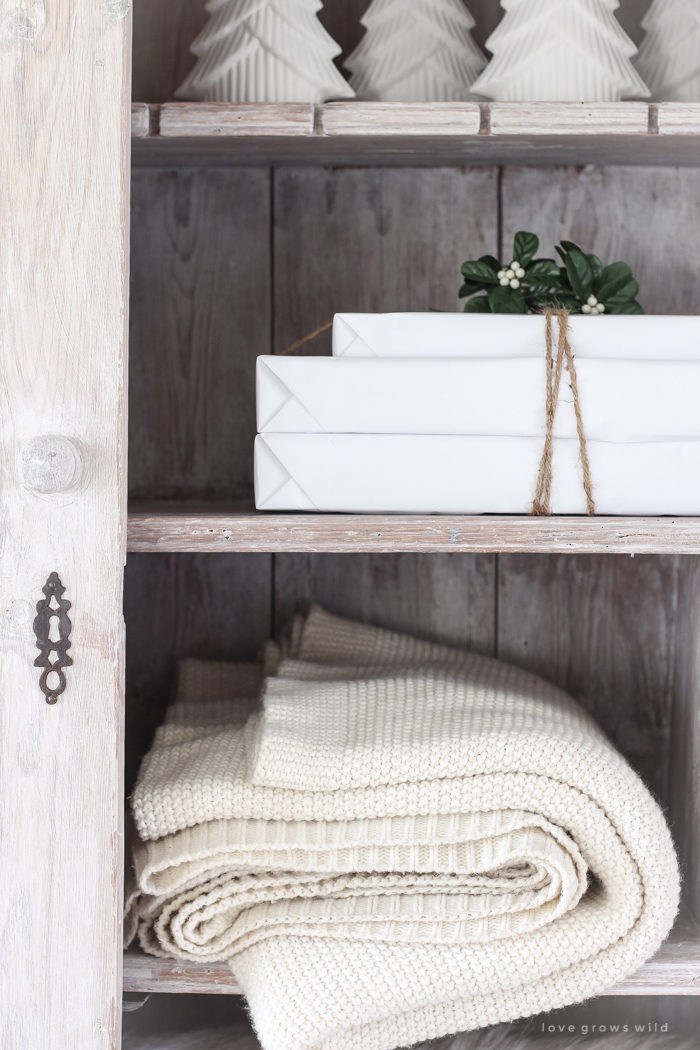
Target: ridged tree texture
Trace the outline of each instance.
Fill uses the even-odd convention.
[[[341,50],[315,17],[323,5],[319,0],[210,0],[205,6],[212,17],[192,45],[191,50],[197,57],[197,63],[176,93],[177,98],[224,102],[322,102],[329,99],[351,98],[355,94],[332,62]]]
[[[642,42],[636,62],[637,69],[648,85],[655,100],[691,102],[700,100],[700,0],[655,0],[641,23],[647,34]]]
[[[618,0],[500,0],[506,15],[485,44],[494,57],[472,88],[475,94],[498,101],[546,101],[611,102],[623,99],[648,97],[649,91],[630,60],[636,55],[636,47],[615,18],[614,12],[619,6]]]
[[[350,84],[360,98],[385,101],[457,101],[471,98],[471,86],[487,60],[470,35],[475,21],[462,0],[373,0],[361,21],[368,31],[345,64],[352,74]]]

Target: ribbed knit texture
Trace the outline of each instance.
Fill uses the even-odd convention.
[[[306,621],[296,618],[286,639],[266,649],[262,708],[256,698],[263,667],[185,663],[176,702],[142,767],[131,805],[141,841],[133,853],[140,897],[132,901],[142,947],[155,954],[202,960],[228,959],[245,992],[264,1050],[385,1050],[582,1001],[614,984],[653,954],[671,927],[678,904],[678,870],[668,828],[646,788],[583,710],[565,693],[535,676],[484,657],[341,620],[314,608]]]

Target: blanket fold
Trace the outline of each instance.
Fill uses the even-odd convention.
[[[679,877],[672,841],[660,810],[640,780],[589,717],[568,695],[536,676],[492,659],[339,619],[314,606],[306,620],[297,616],[280,644],[267,643],[264,666],[184,662],[176,700],[143,765],[131,804],[139,839],[133,853],[137,891],[130,898],[131,922],[145,951],[185,959],[228,960],[245,992],[264,1050],[385,1050],[582,1001],[619,981],[654,953],[672,925],[677,910]]]

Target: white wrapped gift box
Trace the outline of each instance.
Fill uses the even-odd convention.
[[[256,506],[262,510],[412,513],[530,513],[543,443],[538,438],[410,435],[304,434],[269,434],[256,437],[255,452]],[[641,515],[700,515],[700,442],[619,443],[588,441],[588,453],[598,514]],[[552,513],[586,514],[577,440],[554,439]]]
[[[413,434],[534,437],[545,438],[545,360],[542,354],[529,358],[401,358],[258,357],[257,364],[257,428],[260,433],[322,433]],[[576,366],[580,403],[588,439],[602,441],[643,441],[700,439],[700,361],[599,360],[580,359]],[[563,371],[554,435],[565,439],[578,436],[568,372]]]
[[[333,358],[261,359],[258,376],[258,435],[255,452],[256,506],[266,510],[411,513],[530,513],[535,493],[545,434],[545,319],[538,315],[420,314],[336,314],[333,333]],[[596,513],[626,515],[700,515],[700,317],[623,316],[569,318],[569,341],[574,352]],[[587,513],[569,375],[564,370],[554,430],[552,514]],[[553,321],[554,350],[559,334]]]
[[[540,315],[503,315],[430,312],[426,313],[357,314],[336,314],[333,325],[333,356],[378,357],[544,357],[545,321]],[[614,315],[591,316],[575,315],[569,318],[570,343],[576,358],[596,358],[700,361],[700,316]],[[556,318],[553,323],[555,347],[557,336]]]

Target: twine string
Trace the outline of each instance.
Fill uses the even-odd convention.
[[[565,359],[569,375],[573,398],[580,455],[588,514],[592,517],[596,513],[592,492],[593,488],[580,403],[574,359],[568,336],[568,310],[545,310],[546,386],[546,420],[545,441],[539,469],[535,495],[532,508],[532,515],[550,516],[552,473],[553,441],[553,430],[559,396],[562,369]],[[553,353],[552,316],[557,317],[559,333],[556,358]]]
[[[565,360],[572,392],[587,508],[587,513],[592,517],[596,512],[592,492],[593,488],[580,403],[574,357],[568,338],[568,327],[569,311],[564,309],[555,310],[547,309],[544,313],[545,321],[546,381],[546,417],[545,440],[538,473],[535,495],[532,506],[532,514],[538,516],[550,516],[551,501],[553,446],[553,430],[559,398],[562,371]],[[280,357],[291,354],[332,327],[333,322],[329,321],[282,351]],[[558,320],[558,338],[556,356],[553,348],[552,320],[553,316]]]
[[[303,345],[312,340],[332,327],[333,321],[331,320],[307,335],[293,344],[285,350],[281,352],[279,356],[285,356],[292,353]]]

